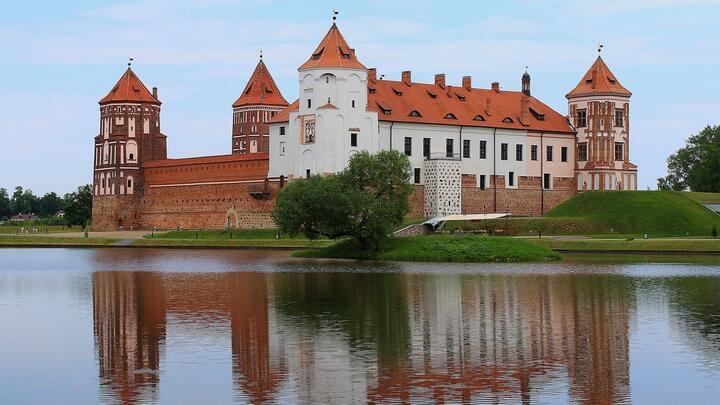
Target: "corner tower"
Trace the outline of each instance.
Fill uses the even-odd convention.
[[[232,106],[233,110],[232,141],[232,154],[268,152],[269,136],[267,121],[289,105],[281,94],[263,60],[261,54],[260,59],[252,75],[240,96]]]
[[[305,177],[315,174],[336,173],[343,169],[352,155],[361,150],[375,152],[378,148],[377,112],[368,110],[368,70],[358,59],[354,49],[350,47],[335,22],[306,61],[299,68],[299,100],[287,109],[287,115],[281,114],[282,119],[274,119],[270,132],[270,176]]]
[[[576,178],[578,191],[601,190],[637,190],[637,166],[630,161],[629,106],[631,92],[622,86],[599,55],[596,60],[575,88],[567,94],[570,119],[577,131],[577,153]]]
[[[100,133],[95,137],[93,187],[93,228],[103,230],[138,228],[139,220],[139,205],[143,192],[144,181],[143,164],[150,161],[166,158],[166,136],[160,132],[160,102],[157,97],[157,88],[150,92],[129,66],[115,86],[100,102]]]

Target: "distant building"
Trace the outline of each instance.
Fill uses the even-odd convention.
[[[9,221],[15,222],[19,222],[33,220],[39,219],[39,216],[38,216],[33,213],[29,213],[27,214],[19,214],[11,217]]]
[[[95,138],[93,225],[96,229],[141,228],[263,228],[275,226],[270,216],[276,193],[289,180],[340,172],[354,154],[363,151],[396,150],[408,156],[412,166],[411,215],[431,217],[439,215],[507,212],[522,216],[538,216],[584,190],[636,190],[637,166],[630,162],[629,101],[631,95],[599,57],[568,97],[568,118],[531,95],[531,77],[527,71],[519,78],[520,91],[506,90],[494,81],[488,89],[473,87],[472,77],[465,75],[457,86],[447,82],[444,74],[436,74],[432,84],[413,81],[411,71],[404,71],[399,80],[387,80],[374,69],[365,67],[334,23],[323,39],[298,70],[298,99],[288,105],[261,57],[243,91],[233,105],[232,154],[167,160],[166,136],[160,132],[160,103],[155,87],[151,93],[129,67],[115,86],[100,102],[100,132]]]

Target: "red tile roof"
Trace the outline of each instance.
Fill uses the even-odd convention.
[[[355,54],[355,50],[348,45],[334,22],[331,28],[310,57],[309,60],[299,67],[299,70],[315,68],[354,68],[365,69],[365,67],[357,58]]]
[[[616,94],[626,96],[630,96],[632,93],[622,86],[600,56],[596,60],[575,88],[566,95],[567,98],[580,96],[584,95],[601,93],[606,94]]]
[[[369,85],[376,90],[368,95],[368,109],[378,111],[378,121],[383,121],[417,123],[532,130],[570,133],[574,132],[567,122],[565,117],[533,97],[528,97],[530,112],[529,119],[525,126],[521,121],[521,100],[523,96],[522,92],[504,91],[496,92],[492,90],[448,86],[444,88],[434,84],[414,83],[409,84],[399,81],[377,80]],[[509,117],[513,122],[503,122]]]
[[[207,156],[173,159],[168,159],[151,161],[143,165],[144,168],[183,166],[197,164],[220,163],[227,163],[256,160],[264,160],[269,158],[268,153],[247,153],[249,154]]]
[[[112,103],[131,102],[142,102],[160,105],[160,101],[156,99],[135,74],[130,67],[128,68],[113,88],[104,98],[99,101],[100,105]]]
[[[270,73],[262,59],[258,63],[253,73],[245,87],[242,94],[234,103],[232,107],[238,107],[246,105],[276,105],[285,106],[289,104],[284,98],[275,83]]]
[[[280,123],[289,121],[289,116],[290,112],[294,112],[299,110],[299,100],[300,99],[296,100],[283,110],[281,111],[269,120],[268,119],[268,123]]]

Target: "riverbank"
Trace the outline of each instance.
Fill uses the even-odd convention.
[[[614,239],[548,239],[526,239],[529,243],[563,253],[568,252],[574,252],[578,253],[585,252],[613,254],[618,253],[686,254],[720,254],[720,239],[673,238],[651,239],[634,239],[630,240]]]
[[[354,240],[345,240],[325,248],[313,250],[302,250],[294,253],[294,257],[311,258],[329,258],[392,261],[445,262],[524,262],[557,260],[561,258],[559,254],[545,247],[532,244],[522,239],[464,235],[427,235],[425,236],[401,237],[390,238],[385,249],[377,253],[368,253],[361,250],[359,244]]]

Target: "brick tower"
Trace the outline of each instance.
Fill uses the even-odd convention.
[[[631,92],[622,86],[599,55],[596,60],[576,87],[566,95],[569,105],[569,114],[572,123],[577,130],[577,167],[576,177],[578,191],[601,190],[637,190],[637,166],[629,161],[629,104]]]
[[[143,164],[149,161],[166,158],[166,136],[160,132],[160,102],[157,97],[157,89],[154,87],[151,94],[129,66],[115,86],[100,102],[100,133],[95,138],[93,189],[93,208],[92,217],[94,229],[106,230],[138,228],[139,220],[139,205],[142,197],[144,183]]]
[[[233,103],[232,154],[268,152],[269,148],[269,134],[267,121],[289,105],[277,87],[271,75],[263,61],[261,53],[260,59],[252,75],[239,98]]]

